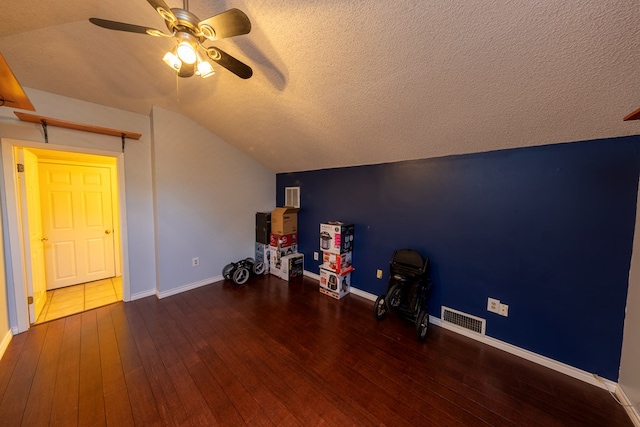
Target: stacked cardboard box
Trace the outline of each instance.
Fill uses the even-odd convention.
[[[298,240],[297,213],[299,209],[290,207],[277,207],[271,214],[271,232],[269,236],[270,266],[270,273],[284,280],[290,281],[296,278],[301,278],[304,270],[304,259],[303,254],[298,254]]]
[[[271,212],[256,212],[256,226],[255,228],[256,234],[255,253],[254,260],[263,262],[265,265],[265,274],[269,273],[270,265],[270,249],[271,217]]]
[[[320,224],[320,245],[322,252],[322,257],[323,263],[320,267],[320,292],[339,300],[350,292],[351,282],[351,273],[354,269],[352,263],[352,254],[354,239],[354,225],[340,222],[330,222]]]

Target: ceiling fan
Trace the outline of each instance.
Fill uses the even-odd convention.
[[[203,56],[202,51],[213,61],[241,78],[248,79],[253,75],[252,68],[216,47],[207,47],[202,44],[207,41],[213,41],[249,33],[251,29],[251,24],[247,16],[241,11],[234,8],[206,19],[202,20],[188,10],[188,0],[183,0],[183,8],[171,8],[162,0],[146,0],[164,20],[170,34],[153,28],[97,18],[89,18],[90,22],[98,26],[108,29],[149,35],[159,37],[174,37],[177,42],[176,48],[164,55],[163,61],[174,69],[179,77],[189,77],[195,74],[204,78],[213,75],[214,71],[211,65]]]

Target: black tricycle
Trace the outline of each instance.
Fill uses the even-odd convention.
[[[390,263],[390,276],[386,294],[382,294],[376,299],[374,307],[374,315],[377,320],[383,320],[388,310],[396,311],[401,317],[414,323],[417,336],[420,341],[424,340],[427,333],[429,320],[427,306],[432,284],[428,277],[429,271],[429,258],[423,258],[417,251],[409,249],[395,250]]]
[[[264,274],[265,270],[265,264],[261,261],[256,261],[252,258],[249,257],[234,263],[227,264],[223,269],[222,274],[225,279],[232,279],[235,284],[242,285],[248,281],[250,277]]]

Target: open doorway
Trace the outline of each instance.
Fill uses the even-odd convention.
[[[13,331],[20,332],[28,329],[28,325],[90,309],[122,299],[128,300],[128,283],[123,278],[122,251],[126,251],[121,234],[124,218],[120,213],[124,208],[124,198],[119,195],[124,190],[123,155],[86,149],[2,139],[2,158],[10,251],[17,324]],[[41,185],[48,173],[50,187],[37,197],[32,196],[23,183],[18,163],[24,158],[23,152],[35,157],[38,171],[43,173],[43,179],[37,179]],[[36,294],[33,287],[45,275],[45,295],[36,313]],[[98,233],[84,238],[67,235],[73,224],[83,222],[87,229],[79,232]],[[76,179],[71,176],[78,178],[71,185],[79,188],[79,198],[74,202],[72,191],[58,185]],[[74,217],[70,207],[75,203],[81,207],[81,215]],[[34,222],[43,226],[41,231],[31,232],[29,225]],[[33,255],[39,245],[43,248],[41,259]],[[96,190],[95,185],[107,183],[106,190]],[[76,257],[77,248],[84,250],[84,256]],[[43,265],[44,273],[37,274],[37,265]],[[30,221],[28,213],[35,219]]]
[[[23,147],[14,147],[21,166],[17,168],[18,186],[27,272],[27,288],[31,324],[52,320],[122,300],[122,286],[120,267],[118,209],[116,161],[113,157],[92,155]]]

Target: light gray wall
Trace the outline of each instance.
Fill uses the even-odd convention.
[[[129,279],[132,298],[154,292],[156,283],[155,272],[152,189],[151,180],[151,142],[150,117],[40,91],[25,88],[26,93],[37,110],[34,114],[87,124],[142,133],[141,140],[127,140],[124,169],[126,188],[126,209],[129,258]],[[58,149],[62,146],[89,148],[108,152],[121,153],[121,139],[117,137],[107,136],[53,127],[49,127],[48,132],[51,149]],[[0,108],[0,138],[8,138],[26,141],[44,142],[42,127],[36,124],[20,122],[10,108]],[[9,280],[9,292],[11,301],[12,286]],[[10,314],[14,314],[10,303]],[[15,324],[13,317],[11,324]]]
[[[0,344],[6,339],[10,329],[6,287],[5,272],[4,253],[2,244],[0,244]],[[0,243],[2,242],[3,230],[2,222],[0,220]],[[0,352],[0,357],[2,356],[2,352]]]
[[[152,113],[153,139],[152,143],[154,184],[158,290],[161,294],[179,288],[220,278],[222,268],[229,262],[253,256],[255,236],[255,212],[271,210],[275,205],[275,173],[271,171],[184,116],[159,108],[154,108]],[[192,267],[193,257],[199,257],[199,267]]]
[[[640,402],[640,238],[640,209],[636,209],[636,217],[635,236],[630,270],[625,322],[620,370],[619,381],[620,386],[632,403]],[[634,409],[640,414],[640,408]]]

